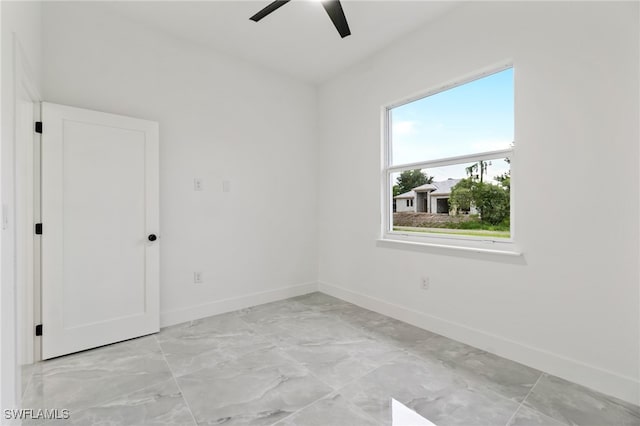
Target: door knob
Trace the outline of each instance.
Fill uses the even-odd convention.
[[[148,240],[153,242],[154,241],[158,238],[157,237],[155,234],[151,234],[148,236]]]

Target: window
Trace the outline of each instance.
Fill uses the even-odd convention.
[[[464,245],[468,242],[510,243],[512,239],[511,218],[511,168],[513,164],[514,130],[514,97],[513,68],[503,68],[428,94],[420,98],[386,108],[385,173],[384,193],[386,201],[384,235],[388,239],[409,239],[427,242],[442,242],[442,238]],[[401,199],[406,199],[406,209],[392,208]]]

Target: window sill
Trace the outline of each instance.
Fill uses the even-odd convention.
[[[514,247],[512,243],[500,243],[508,247],[496,248],[484,247],[480,246],[460,245],[454,243],[448,244],[444,242],[422,241],[409,240],[390,237],[381,238],[376,241],[376,246],[385,248],[406,249],[415,251],[436,252],[441,252],[447,254],[478,254],[492,256],[511,258],[522,258],[523,254]]]

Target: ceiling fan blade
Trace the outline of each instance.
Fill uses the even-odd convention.
[[[343,9],[339,0],[329,0],[327,1],[322,1],[323,6],[339,33],[343,39],[351,34],[350,29],[345,16]]]
[[[257,22],[284,5],[291,0],[278,0],[274,1],[261,10],[249,19]]]

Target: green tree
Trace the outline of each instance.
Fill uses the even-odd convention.
[[[499,182],[501,186],[505,188],[506,190],[510,191],[510,174],[511,170],[508,170],[508,171],[500,175],[494,177],[495,180]],[[510,164],[510,159],[505,157],[504,161],[508,164]]]
[[[467,175],[473,180],[479,180],[482,184],[484,177],[484,175],[487,174],[488,166],[491,165],[491,162],[483,161],[479,161],[479,162],[465,168]],[[478,175],[478,169],[480,169],[480,173]]]
[[[397,185],[394,185],[393,189],[394,191],[394,196],[407,192],[408,192],[417,187],[423,185],[427,183],[432,183],[433,177],[428,176],[427,174],[423,172],[419,169],[413,170],[408,170],[401,173],[397,180]]]
[[[481,221],[493,225],[497,225],[510,217],[510,195],[508,190],[500,186],[489,183],[476,183],[472,190],[473,202],[480,214]]]
[[[499,182],[502,187],[509,191],[510,191],[510,171],[506,172],[501,175],[497,176],[494,177],[495,180]]]
[[[452,188],[451,193],[449,200],[451,210],[456,211],[469,211],[473,203],[472,187],[474,183],[471,178],[463,179],[459,182]]]
[[[471,207],[475,207],[479,212],[481,221],[493,225],[497,225],[509,218],[510,212],[510,194],[508,189],[502,186],[476,181],[471,178],[463,179],[452,188],[451,195],[449,201],[453,211],[468,211]]]

